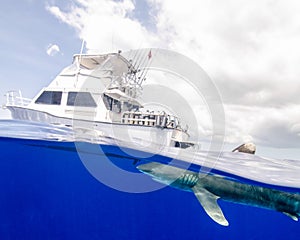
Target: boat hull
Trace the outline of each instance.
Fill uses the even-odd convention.
[[[11,111],[12,119],[21,120],[45,123],[57,125],[62,125],[71,127],[75,130],[76,136],[79,140],[84,137],[93,138],[87,140],[96,140],[99,136],[110,137],[108,138],[118,139],[118,142],[128,142],[140,145],[138,146],[147,148],[151,147],[156,148],[160,146],[175,146],[176,142],[174,137],[177,137],[178,131],[173,129],[158,127],[139,125],[133,125],[127,124],[92,121],[73,118],[69,118],[53,115],[46,112],[24,108],[25,107],[8,106],[7,108]],[[181,137],[180,142],[188,138],[188,135],[185,139]]]

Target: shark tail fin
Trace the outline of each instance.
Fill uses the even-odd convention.
[[[217,201],[219,197],[215,195],[207,190],[197,185],[192,188],[192,190],[205,211],[213,220],[219,224],[224,226],[228,226],[229,224],[225,217],[224,216],[222,211],[217,202]]]
[[[284,212],[282,213],[289,217],[293,219],[294,221],[298,221],[298,216],[296,215],[291,214],[291,213]]]

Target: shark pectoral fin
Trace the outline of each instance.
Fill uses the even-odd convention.
[[[286,212],[282,212],[282,213],[291,218],[295,221],[298,221],[298,216],[296,216]]]
[[[198,200],[204,209],[207,214],[216,222],[221,225],[226,226],[230,225],[224,216],[222,211],[217,202],[217,200],[219,197],[213,194],[207,190],[203,188],[195,186],[192,189]]]

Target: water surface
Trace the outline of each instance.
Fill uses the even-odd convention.
[[[71,128],[38,124],[8,120],[10,121],[0,121],[0,147],[1,151],[0,166],[0,185],[2,192],[0,196],[0,239],[298,239],[300,232],[299,223],[278,212],[221,201],[219,203],[230,224],[228,227],[220,226],[208,217],[193,194],[168,187],[163,188],[157,191],[137,194],[115,190],[98,181],[86,168],[78,152],[77,142],[84,144],[86,151],[82,153],[90,159],[100,161],[107,157],[117,166],[125,170],[138,173],[135,167],[135,158],[131,156],[124,149],[130,150],[132,144],[118,143],[109,138],[100,139],[96,142],[90,142],[84,136],[79,142]],[[222,153],[216,162],[219,153],[212,153],[208,161],[206,151],[196,153],[196,159],[189,168],[195,171],[204,170],[203,166],[214,167],[211,172],[237,181],[270,187],[291,192],[300,192],[299,161],[295,160],[278,160],[263,158],[242,154]],[[179,155],[174,149],[166,149],[161,154],[144,160],[149,161],[169,162],[173,160],[176,155],[180,157],[173,163],[181,167],[188,161],[190,156],[195,153],[185,152]],[[95,146],[101,146],[106,156],[93,151]],[[112,175],[113,180],[118,181],[119,175]],[[140,154],[143,152],[138,149],[132,149]],[[125,149],[120,148],[117,144],[123,144]],[[149,152],[156,150],[150,148]]]

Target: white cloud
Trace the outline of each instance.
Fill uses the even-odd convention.
[[[225,1],[217,0],[147,0],[148,4],[151,8],[143,12],[149,13],[155,29],[135,18],[135,6],[134,1],[128,0],[119,1],[103,0],[76,0],[74,5],[70,6],[69,11],[62,11],[58,6],[50,6],[46,8],[59,19],[73,27],[78,31],[79,37],[86,40],[86,47],[91,51],[104,52],[115,51],[119,49],[127,50],[145,47],[165,47],[184,54],[195,60],[208,72],[219,88],[224,101],[226,111],[227,141],[234,142],[247,138],[251,138],[265,144],[276,145],[295,146],[295,141],[299,140],[300,104],[299,92],[300,88],[300,70],[299,66],[300,58],[300,50],[299,46],[300,38],[300,2],[296,0],[254,0],[250,1],[242,0],[229,0]]]
[[[226,136],[226,141],[232,143],[245,141],[245,138],[249,137],[260,145],[278,147],[276,148],[296,147],[300,148],[300,127],[299,123],[300,115],[299,106],[295,105],[289,105],[281,107],[259,107],[236,105],[225,105],[227,135]]]
[[[77,0],[77,5],[73,5],[68,12],[64,12],[56,6],[48,6],[47,9],[59,19],[73,27],[78,31],[80,37],[86,41],[86,47],[91,52],[101,52],[101,53],[113,51],[117,51],[118,49],[125,50],[142,47],[149,47],[155,45],[159,38],[150,32],[138,21],[131,17],[135,7],[131,0],[126,0],[117,2],[109,0]]]
[[[189,0],[183,1],[161,0],[151,0],[161,6],[157,16],[157,24],[159,35],[168,36],[169,46],[193,57],[213,78],[222,88],[230,84],[231,91],[223,91],[224,100],[232,103],[238,101],[245,104],[272,104],[272,100],[278,104],[279,97],[300,103],[297,90],[299,89],[298,79],[300,72],[298,65],[300,58],[300,49],[297,45],[300,41],[300,34],[298,30],[300,25],[300,17],[298,13],[300,9],[300,1],[292,0],[285,1],[265,0],[246,1],[234,0],[225,1],[211,0],[203,0],[199,1]],[[238,100],[233,93],[240,94]],[[250,97],[243,97],[250,91]],[[261,98],[262,92],[265,97]]]
[[[54,56],[61,51],[60,50],[60,49],[58,45],[54,44],[50,44],[47,48],[46,53],[50,56]]]

